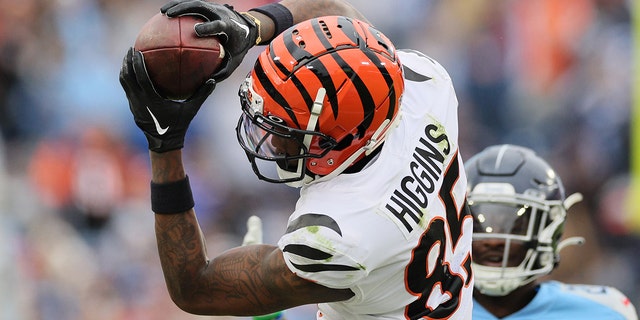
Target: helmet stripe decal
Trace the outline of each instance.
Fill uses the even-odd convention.
[[[338,113],[337,112],[338,105],[336,88],[331,80],[331,75],[325,66],[317,60],[312,63],[315,71],[315,74],[321,82],[327,93],[327,97],[334,114],[334,118],[337,118]],[[317,37],[323,46],[330,52],[334,51],[332,44],[327,40],[323,25],[319,19],[313,19],[311,22],[312,27]],[[330,56],[334,56],[333,52]]]
[[[298,31],[295,28],[285,31],[279,39],[283,41],[285,47],[294,60],[300,65],[302,60],[306,60],[314,58],[312,54],[302,48],[296,43],[292,40],[296,37],[294,37],[293,33]],[[275,63],[276,67],[287,77],[291,77],[291,74],[295,72],[296,68],[290,71],[277,57],[275,51],[273,48],[274,45],[273,42],[269,45],[270,47],[269,53],[271,58],[270,60]]]
[[[353,20],[345,17],[339,17],[338,19],[338,23],[341,27],[341,29],[346,36],[355,43],[362,47],[366,44],[365,42],[361,41],[360,36],[359,38],[358,33],[355,29],[353,25],[354,24]]]
[[[271,58],[277,69],[281,71],[286,77],[290,77],[291,81],[295,84],[303,98],[306,106],[310,109],[313,104],[313,99],[312,94],[308,92],[305,85],[298,78],[295,74],[297,67],[290,71],[287,68],[280,59],[276,59],[276,56],[273,50],[269,50]],[[293,33],[295,29],[284,32],[282,39],[285,47],[289,53],[298,63],[298,65],[303,65],[302,60],[306,60],[314,58],[312,54],[298,46],[293,40]],[[335,97],[335,89],[332,83],[328,84],[326,82],[322,84],[326,89],[328,93],[327,97]],[[323,75],[327,75],[328,71],[321,64],[315,69]],[[297,120],[293,114],[289,114],[292,119],[298,124]],[[325,77],[319,77],[320,79]]]
[[[385,39],[381,37],[379,31],[378,31],[374,28],[370,26],[368,28],[369,33],[373,35],[373,36],[380,45],[386,49],[386,52],[389,57],[394,57],[395,55],[394,48],[393,44],[389,43]]]
[[[291,78],[291,80],[295,85],[296,88],[300,88],[300,90],[299,91],[303,98],[306,106],[307,106],[310,111],[313,105],[314,101],[314,99],[313,98],[304,85],[297,76],[293,75]]]
[[[374,104],[373,99],[360,77],[352,70],[355,70],[334,51],[331,56],[354,84],[362,101],[362,105],[366,108],[369,107],[374,108]],[[334,116],[336,120],[339,113],[336,90],[325,67],[323,65],[321,70],[325,70],[325,74],[320,73],[320,79],[327,90],[327,93]],[[351,20],[343,17],[339,17],[338,22],[344,34],[355,43],[362,46],[366,43],[360,40]],[[318,19],[314,19],[312,22],[313,29],[321,42],[328,50],[334,47],[326,40],[326,34],[323,30],[323,27]],[[358,130],[361,134],[370,125],[372,118],[364,119],[364,121]],[[366,115],[374,110],[363,110]],[[364,48],[365,51],[369,51]]]
[[[400,101],[405,83],[401,62],[391,41],[382,33],[364,21],[335,15],[328,15],[303,21],[275,37],[261,54],[247,81],[252,90],[242,87],[241,95],[244,111],[249,114],[261,113],[262,119],[249,119],[266,131],[282,128],[302,135],[295,135],[307,148],[301,151],[297,157],[317,160],[305,162],[296,173],[305,172],[292,178],[286,177],[281,166],[277,178],[265,181],[284,182],[294,186],[330,178],[348,168],[363,155],[362,150],[373,150],[382,144],[390,126],[401,107]],[[317,112],[313,112],[314,102],[317,107],[321,99],[324,108]],[[254,159],[269,161],[279,160],[260,156]],[[247,151],[257,153],[253,146],[243,146]],[[266,127],[259,122],[264,119],[271,127]],[[252,95],[260,96],[263,100],[253,100]],[[276,118],[283,122],[271,123]]]
[[[368,56],[371,61],[373,61],[382,75],[387,85],[390,89],[389,96],[388,96],[390,105],[388,111],[386,118],[388,119],[392,119],[397,107],[396,103],[397,99],[395,88],[393,84],[393,80],[389,72],[379,59],[379,56],[370,50],[364,50],[365,54]],[[368,30],[375,38],[379,44],[384,44],[383,47],[387,49],[387,54],[391,57],[395,57],[395,53],[392,48],[394,48],[393,44],[389,43],[383,38],[382,38],[377,30],[369,26]]]
[[[379,58],[375,53],[370,50],[365,50],[364,52],[370,60],[374,62],[384,79],[386,84],[390,88],[389,95],[389,101],[390,105],[387,114],[386,119],[392,119],[397,107],[396,102],[397,101],[396,96],[395,87],[393,84],[393,80],[390,75],[388,71],[382,63]]]
[[[277,59],[273,49],[269,49],[269,53],[272,59],[270,59],[275,65],[278,70],[283,73],[286,77],[290,77],[291,81],[295,84],[296,88],[304,88],[304,84],[294,75],[292,76],[294,69],[290,72],[282,63],[280,59]],[[306,51],[297,46],[292,40],[292,36],[286,36],[282,38],[287,49],[292,56],[296,57],[296,61],[300,60],[296,56],[310,57],[311,55]],[[299,90],[307,106],[311,109],[313,103],[313,99],[307,90]],[[297,127],[300,127],[299,122],[295,116],[288,104],[279,103],[287,112],[289,116],[294,122]],[[276,90],[275,86],[271,85],[271,90],[266,90],[272,98],[278,102],[279,100],[275,99],[274,95],[277,93],[284,101],[284,98]],[[293,31],[288,31],[289,35]],[[274,46],[270,43],[270,47]]]
[[[293,81],[304,99],[307,107],[311,108],[313,101],[312,93],[308,92],[305,85],[294,75],[297,67],[290,71],[282,63],[280,59],[276,59],[274,51],[270,50],[271,59],[279,70]],[[309,65],[313,64],[316,77],[321,81],[323,86],[327,91],[327,96],[335,114],[337,104],[335,87],[330,79],[328,71],[324,65],[320,63],[316,63],[316,60],[309,63]],[[293,33],[296,29],[286,31],[282,38],[286,49],[289,53],[298,63],[298,65],[305,65],[300,61],[314,58],[312,54],[298,46],[293,40]],[[331,44],[326,41],[317,18],[312,21],[315,34],[325,47],[331,48]]]
[[[364,115],[369,114],[373,115],[375,107],[375,103],[373,97],[371,96],[370,89],[368,89],[365,83],[349,64],[348,62],[344,61],[340,55],[335,52],[332,56],[336,62],[340,65],[341,69],[346,73],[348,77],[351,81],[356,89],[360,98],[363,109]],[[361,136],[365,129],[369,127],[373,119],[373,117],[364,118],[362,123],[359,127],[359,135]],[[334,111],[334,115],[338,115],[337,107]]]
[[[395,112],[396,107],[395,103],[396,99],[395,87],[393,85],[393,81],[387,69],[382,64],[377,54],[368,48],[362,48],[363,51],[372,62],[377,66],[390,90],[390,106],[386,118],[388,119],[392,119]],[[377,40],[378,43],[385,43],[385,47],[390,58],[395,56],[395,54],[391,48],[395,48],[392,44],[388,44],[379,34],[377,30],[369,26],[368,30]],[[356,35],[357,31],[353,28],[353,24],[350,19],[342,17],[338,19],[342,26],[342,29],[347,36]],[[354,42],[358,43],[363,47],[366,45],[366,41],[358,41],[361,39],[351,38]]]
[[[299,126],[299,124],[296,117],[295,117],[292,109],[286,100],[275,87],[273,84],[265,74],[260,63],[256,63],[255,68],[256,73],[258,80],[260,84],[274,101],[284,109],[290,117],[294,121],[296,126]]]
[[[373,110],[376,106],[373,98],[370,93],[370,90],[358,74],[354,72],[354,68],[337,53],[333,52],[329,54],[346,74],[356,89],[362,102],[364,114],[373,114]],[[314,73],[323,86],[327,91],[327,96],[335,118],[339,115],[337,96],[337,90],[333,83],[326,67],[316,59],[307,65],[313,65]],[[392,118],[396,110],[395,99],[396,95],[391,77],[374,52],[365,48],[362,48],[367,56],[378,68],[386,83],[391,89],[389,95],[392,104],[387,113],[386,118]],[[310,53],[302,48],[293,41],[293,33],[295,29],[286,31],[282,39],[286,48],[290,55],[298,62],[313,57]],[[295,73],[295,69],[289,72],[279,59],[275,59],[275,54],[273,50],[270,50],[270,54],[278,69],[291,78],[305,101],[306,105],[310,108],[312,104],[312,99],[311,94],[304,85],[295,75],[291,76],[292,73]],[[366,45],[366,41],[360,38],[351,20],[343,17],[339,17],[338,22],[342,27],[340,30],[355,43],[361,46]],[[332,48],[332,44],[328,41],[323,21],[319,19],[312,19],[310,23],[317,38],[327,50]],[[373,119],[369,117],[364,120],[359,129],[360,133],[364,132],[370,125]],[[378,42],[384,40],[378,37]],[[269,92],[275,92],[275,90],[269,90]],[[290,114],[291,118],[296,118]]]
[[[269,45],[269,52],[270,58],[269,60],[273,62],[278,70],[288,77],[291,74],[282,63],[280,59],[278,59],[273,48],[274,47],[273,42]],[[283,38],[282,38],[286,48],[291,52],[291,47],[298,47],[292,43],[291,38],[289,35],[291,31],[285,33]]]

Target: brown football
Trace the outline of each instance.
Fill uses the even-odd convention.
[[[134,48],[143,53],[146,69],[157,92],[165,98],[177,100],[183,100],[188,98],[208,79],[216,72],[224,57],[224,50],[216,37],[198,37],[195,32],[194,25],[204,21],[194,16],[183,16],[172,18],[162,14],[158,13],[145,23],[141,29],[135,41]]]

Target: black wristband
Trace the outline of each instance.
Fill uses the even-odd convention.
[[[275,27],[274,38],[281,33],[293,25],[293,16],[289,9],[279,3],[271,3],[262,6],[250,9],[249,11],[253,11],[261,13],[269,17],[274,23]],[[263,39],[261,43],[268,43],[271,39]]]
[[[183,213],[194,207],[194,202],[188,177],[186,175],[184,179],[168,183],[157,183],[151,182],[151,203],[152,211],[157,214],[174,214]]]

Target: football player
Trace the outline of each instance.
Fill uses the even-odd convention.
[[[172,299],[181,309],[195,314],[244,316],[267,314],[299,305],[318,304],[317,319],[470,319],[472,304],[471,245],[472,219],[465,207],[466,180],[458,146],[457,98],[447,71],[436,61],[417,51],[396,49],[389,39],[346,2],[333,0],[285,0],[240,13],[229,6],[198,0],[168,2],[160,11],[170,16],[190,14],[202,16],[209,21],[196,26],[199,36],[219,36],[228,55],[221,70],[197,92],[185,101],[166,100],[155,92],[145,69],[143,56],[131,48],[124,57],[120,78],[136,123],[148,138],[152,171],[151,204],[155,215],[157,243],[164,275]],[[301,188],[299,200],[277,245],[257,244],[238,247],[209,259],[193,207],[193,200],[181,154],[188,125],[217,82],[228,78],[250,47],[268,43],[239,89],[241,115],[236,130],[237,138],[258,178]]]
[[[540,277],[550,274],[558,264],[560,250],[569,245],[582,243],[584,239],[580,237],[562,239],[567,210],[582,198],[580,194],[573,194],[567,197],[560,178],[549,164],[528,148],[512,145],[498,145],[489,147],[469,159],[466,163],[468,182],[468,203],[474,220],[473,249],[473,268],[475,279],[473,319],[507,319],[511,320],[530,319],[637,319],[637,314],[629,299],[618,290],[612,287],[591,285],[570,285],[555,281],[537,281]]]

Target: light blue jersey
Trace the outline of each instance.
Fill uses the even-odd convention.
[[[623,320],[638,320],[636,311],[629,299],[617,289],[611,287],[591,285],[575,285],[565,284],[555,281],[549,281],[540,284],[539,291],[529,304],[515,313],[500,319],[505,320],[528,320],[535,319],[556,320],[577,319],[586,320],[590,319]],[[473,320],[494,320],[499,319],[490,313],[474,299],[473,314]]]

